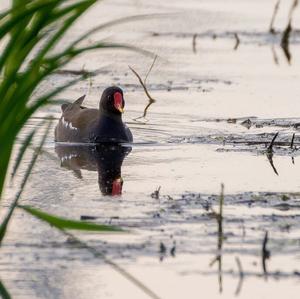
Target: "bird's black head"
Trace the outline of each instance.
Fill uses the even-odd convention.
[[[122,89],[116,86],[112,86],[105,89],[101,97],[99,108],[100,111],[115,115],[120,115],[122,114],[124,110],[125,102],[123,97],[123,93]]]

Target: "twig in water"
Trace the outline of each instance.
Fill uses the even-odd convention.
[[[272,153],[267,153],[267,157],[270,164],[272,168],[276,175],[280,175],[279,174],[273,162],[273,153],[271,152]]]
[[[267,247],[268,237],[268,231],[266,231],[265,236],[263,240],[262,247],[262,266],[264,275],[267,275],[266,260],[270,258],[270,251],[265,247]]]
[[[155,63],[157,59],[157,54],[154,58],[154,59],[146,75],[144,80],[144,84],[146,85],[146,81],[149,75],[152,70]]]
[[[267,149],[267,152],[272,153],[273,153],[273,146],[276,139],[279,133],[278,131],[274,136]]]
[[[234,50],[237,50],[239,46],[240,42],[240,41],[239,37],[237,33],[234,33],[234,35],[236,42],[234,48]]]
[[[223,230],[223,214],[224,194],[224,184],[221,184],[221,192],[219,202],[219,213],[217,213],[213,211],[213,213],[216,218],[218,225],[218,244],[217,246],[218,252],[215,258],[211,261],[210,266],[211,266],[216,262],[218,262],[218,275],[219,287],[219,291],[221,294],[223,290],[222,283],[222,250],[224,237]]]
[[[241,262],[239,258],[240,257],[235,257],[236,262],[238,267],[239,273],[239,280],[238,285],[236,290],[235,295],[238,296],[241,290],[242,284],[243,284],[244,274]]]
[[[292,138],[290,147],[293,151],[294,144],[295,134],[294,132]]]
[[[271,166],[276,175],[279,175],[275,166],[274,167],[273,158],[273,146],[276,139],[279,133],[280,132],[277,132],[270,143],[267,149],[266,155]]]
[[[289,21],[288,25],[283,33],[282,39],[281,42],[281,47],[284,53],[289,64],[290,64],[291,60],[291,54],[289,48],[289,38],[291,30],[292,30],[291,24]]]
[[[164,259],[166,255],[167,249],[167,248],[162,241],[161,243],[160,241],[159,250],[159,260],[162,262]]]
[[[282,35],[281,44],[281,46],[289,64],[291,61],[291,55],[289,49],[289,42],[290,34],[292,30],[292,19],[294,11],[296,8],[298,4],[298,0],[294,0],[294,1],[291,8],[289,13],[289,17],[288,24]]]
[[[221,294],[223,289],[222,284],[222,250],[224,237],[223,232],[223,214],[224,194],[224,185],[222,182],[221,186],[221,190],[219,206],[218,228],[218,247],[219,255],[218,262],[219,284],[219,291]]]
[[[273,27],[276,16],[279,9],[280,4],[280,0],[278,0],[276,4],[275,5],[271,20],[270,24],[269,31],[271,34],[275,34],[275,31]]]
[[[192,43],[193,53],[195,53],[196,55],[197,51],[196,46],[197,34],[194,34],[193,36]]]
[[[129,69],[135,74],[143,88],[145,93],[149,100],[149,101],[145,108],[142,116],[135,119],[136,120],[141,118],[145,118],[147,113],[148,108],[154,103],[157,101],[150,95],[146,86],[146,81],[154,65],[157,58],[157,55],[156,55],[150,67],[149,71],[148,71],[144,81],[142,80],[140,76],[133,68],[129,66]]]

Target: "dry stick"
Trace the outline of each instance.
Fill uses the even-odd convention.
[[[156,61],[158,56],[156,55],[154,58],[154,59],[146,75],[144,80],[144,84],[146,85],[146,81],[150,73],[151,72]]]
[[[290,34],[292,30],[292,27],[290,22],[289,21],[288,25],[284,31],[282,36],[281,43],[281,47],[288,62],[290,65],[291,59],[291,54],[289,48],[289,40]]]
[[[263,240],[262,247],[262,266],[264,275],[267,275],[266,260],[270,258],[270,251],[266,248],[268,240],[268,231],[266,231],[265,236]]]
[[[144,112],[142,116],[135,119],[136,120],[140,118],[146,117],[147,111],[150,106],[157,101],[153,98],[152,98],[147,89],[146,84],[146,80],[153,67],[157,57],[157,55],[156,55],[152,64],[148,72],[144,81],[143,83],[143,81],[139,75],[133,68],[129,66],[130,70],[135,74],[143,88],[145,93],[149,100],[149,101],[144,110]]]
[[[217,246],[218,252],[215,258],[211,261],[209,265],[210,267],[216,262],[218,262],[218,275],[219,287],[219,291],[221,294],[223,290],[222,285],[222,251],[224,235],[223,234],[223,214],[224,194],[224,184],[221,184],[221,191],[219,203],[219,213],[217,213],[213,210],[212,210],[214,215],[216,218],[218,225],[218,242]]]
[[[280,132],[277,132],[270,143],[267,149],[266,155],[267,155],[268,160],[272,168],[276,175],[279,175],[275,166],[274,167],[273,158],[273,146],[276,139],[279,133]]]
[[[294,145],[295,133],[293,133],[293,134],[290,147],[292,151],[296,150],[298,148],[295,147],[294,149]],[[295,161],[293,156],[291,157],[292,161],[292,164],[295,164]]]
[[[197,34],[194,34],[192,39],[192,43],[193,53],[197,53],[196,44]]]
[[[276,139],[279,133],[278,131],[274,136],[268,147],[267,152],[272,153],[273,153],[273,146]]]
[[[243,284],[244,274],[241,262],[239,258],[240,257],[235,257],[236,262],[238,267],[239,273],[239,280],[235,294],[235,296],[238,296],[241,290],[242,284]]]
[[[288,24],[282,35],[281,44],[281,46],[289,64],[291,61],[291,55],[289,49],[289,42],[290,34],[292,30],[292,24],[291,26],[293,14],[298,4],[298,0],[294,0],[294,1],[290,10],[289,15],[289,19]]]
[[[269,31],[271,34],[275,34],[275,31],[273,27],[274,23],[278,10],[279,10],[280,0],[278,0],[276,4],[275,5],[273,13],[270,24]]]
[[[234,50],[237,50],[239,46],[240,42],[240,41],[239,37],[237,33],[234,33],[234,35],[236,42],[234,48]]]
[[[292,138],[290,148],[293,149],[295,136],[295,134],[294,132]]]
[[[278,173],[276,168],[273,162],[273,153],[267,153],[267,157],[270,164],[272,168],[275,173],[275,174],[279,176],[279,173]]]
[[[217,218],[218,224],[218,249],[219,253],[218,260],[218,265],[219,283],[219,291],[221,294],[223,289],[222,284],[222,251],[224,235],[223,234],[223,214],[224,194],[224,185],[222,182],[221,186],[221,190],[219,206],[219,213]]]

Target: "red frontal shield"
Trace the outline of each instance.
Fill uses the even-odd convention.
[[[119,111],[122,113],[123,113],[123,98],[121,93],[119,92],[115,92],[114,95],[114,107]]]

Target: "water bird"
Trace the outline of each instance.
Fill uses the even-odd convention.
[[[93,109],[82,106],[85,95],[79,98],[73,103],[66,103],[61,106],[62,115],[55,129],[55,142],[62,142],[85,143],[124,143],[133,141],[133,137],[130,130],[122,120],[122,114],[124,110],[125,103],[122,89],[116,86],[112,86],[105,89],[102,94],[99,105],[99,109]]]

